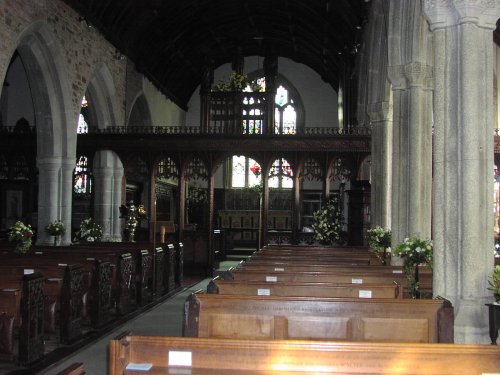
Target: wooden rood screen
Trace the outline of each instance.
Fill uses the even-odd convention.
[[[491,373],[497,373],[500,368],[500,347],[480,345],[436,344],[344,343],[309,341],[259,341],[219,339],[202,339],[146,336],[123,336],[110,342],[109,351],[109,375],[164,374],[263,375],[296,374],[346,374],[453,375],[459,374],[476,375]]]

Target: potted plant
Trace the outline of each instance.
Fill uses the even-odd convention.
[[[403,267],[406,276],[409,282],[410,290],[410,296],[413,298],[420,298],[418,272],[419,265],[429,265],[432,269],[432,263],[433,245],[431,241],[427,239],[421,239],[417,237],[410,237],[404,239],[402,243],[398,244],[394,253],[403,259],[404,263]]]
[[[56,220],[56,221],[50,223],[46,225],[45,230],[47,234],[53,236],[54,238],[54,246],[56,246],[58,237],[64,234],[65,233],[65,229],[64,225],[60,220]]]
[[[92,242],[99,241],[102,236],[102,229],[100,225],[95,222],[92,218],[87,218],[81,222],[79,230],[76,232],[76,236],[75,240],[78,241]]]
[[[343,242],[342,235],[343,235],[342,230],[344,222],[344,218],[342,212],[339,199],[335,194],[325,202],[327,203],[319,210],[314,212],[313,217],[313,222],[312,227],[314,231],[314,238],[322,244],[327,245],[339,244]]]
[[[496,303],[500,302],[500,265],[497,265],[490,276],[488,282],[490,286],[488,289],[492,291],[493,291],[495,298]]]
[[[367,231],[367,235],[366,235],[369,246],[372,248],[375,254],[381,261],[383,265],[386,265],[387,255],[388,251],[390,254],[391,238],[391,229],[384,229],[379,226],[375,226],[375,227]]]
[[[15,248],[15,252],[24,254],[28,251],[32,244],[32,239],[34,232],[29,224],[27,225],[20,221],[17,221],[10,229],[8,233],[8,238],[10,242],[16,242]]]

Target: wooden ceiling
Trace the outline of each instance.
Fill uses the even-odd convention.
[[[64,0],[72,7],[90,24],[98,29],[110,42],[135,63],[137,70],[149,78],[168,96],[184,109],[189,99],[200,82],[203,72],[210,60],[215,67],[234,61],[238,56],[271,55],[286,57],[308,66],[317,72],[323,80],[336,88],[345,75],[352,71],[355,55],[358,47],[370,0]]]

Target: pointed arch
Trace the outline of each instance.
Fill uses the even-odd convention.
[[[149,127],[153,125],[152,120],[151,111],[148,102],[144,93],[140,93],[136,98],[132,105],[132,108],[128,117],[127,126]]]
[[[113,78],[107,66],[102,62],[96,69],[93,74],[86,91],[86,95],[91,107],[90,114],[93,121],[94,125],[101,129],[111,126],[121,125],[120,116],[120,112],[118,104],[116,100],[116,90]]]
[[[44,158],[60,156],[71,157],[76,147],[76,132],[67,130],[67,124],[73,123],[71,113],[67,108],[73,108],[71,91],[68,85],[67,71],[58,41],[44,22],[40,21],[30,25],[21,33],[17,50],[23,61],[30,87],[32,91],[32,96],[35,115],[35,125],[37,129],[37,148],[38,158]]]

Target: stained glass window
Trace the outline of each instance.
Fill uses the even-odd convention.
[[[269,175],[269,187],[276,188],[293,188],[293,173],[292,169],[290,165],[286,159],[281,158],[276,160],[273,164],[270,170]]]
[[[85,117],[81,114],[80,113],[77,129],[77,134],[84,134],[88,133],[88,125],[84,118]]]
[[[90,171],[88,167],[88,159],[86,155],[81,155],[78,159],[74,170],[73,177],[73,190],[76,195],[84,196],[91,193],[91,182]],[[89,103],[84,95],[81,102],[81,111],[79,115],[78,123],[77,128],[77,134],[84,134],[88,133],[88,125],[85,119],[83,112],[88,109]]]
[[[275,98],[275,102],[276,106],[275,111],[275,124],[274,128],[275,134],[296,134],[297,124],[297,118],[296,107],[294,101],[290,96],[289,92],[283,85],[279,85]]]
[[[73,174],[74,178],[74,182],[73,189],[75,194],[81,195],[90,194],[91,192],[91,180],[89,171],[88,166],[88,160],[86,156],[80,156],[78,160]]]
[[[236,156],[236,155],[232,157],[231,184],[232,188],[242,188],[254,186],[259,184],[261,180],[261,168],[259,164],[253,159],[242,156]]]

